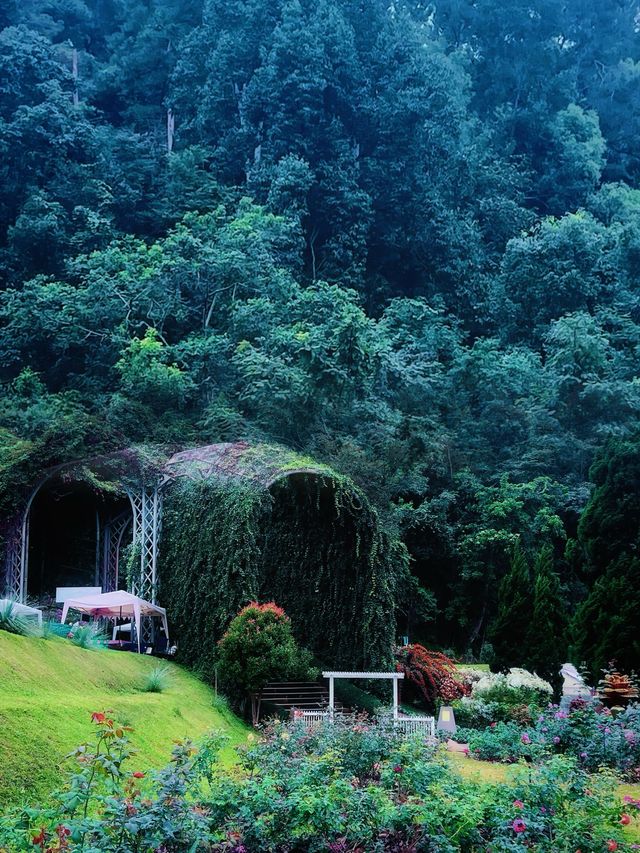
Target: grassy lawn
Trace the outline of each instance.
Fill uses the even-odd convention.
[[[248,728],[215,699],[213,690],[179,665],[168,664],[171,674],[169,688],[158,694],[144,692],[145,676],[159,664],[157,660],[130,653],[83,650],[60,638],[42,639],[23,638],[0,631],[0,808],[26,801],[45,800],[60,784],[65,776],[60,764],[65,755],[92,734],[91,711],[110,710],[121,721],[133,727],[132,740],[139,752],[132,770],[159,768],[169,760],[173,740],[188,736],[195,739],[210,729],[221,729],[230,739],[224,757],[228,764],[233,760],[233,746],[246,739]]]

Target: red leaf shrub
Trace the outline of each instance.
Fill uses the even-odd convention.
[[[427,704],[433,705],[438,698],[448,703],[469,693],[470,689],[458,675],[454,662],[443,653],[429,650],[419,644],[412,644],[396,649],[396,670],[404,673],[405,679],[415,686]]]

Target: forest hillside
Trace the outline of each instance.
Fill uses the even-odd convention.
[[[26,485],[52,464],[145,442],[175,447],[239,440],[272,442],[306,454],[351,477],[377,508],[386,530],[408,555],[412,575],[397,593],[397,634],[502,666],[515,646],[519,663],[551,675],[568,652],[596,671],[615,655],[623,667],[638,663],[640,448],[638,441],[640,316],[640,40],[637,1],[481,0],[112,0],[1,0],[0,25],[0,516],[10,517]]]

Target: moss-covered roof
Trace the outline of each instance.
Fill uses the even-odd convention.
[[[195,479],[240,480],[250,481],[267,488],[283,477],[305,473],[333,478],[339,477],[331,468],[285,448],[273,445],[234,442],[215,444],[183,451],[174,454],[164,466],[164,473],[172,479],[185,476]]]
[[[214,444],[187,449],[168,456],[162,448],[144,446],[127,448],[110,454],[63,464],[44,473],[38,485],[57,480],[63,483],[87,483],[97,491],[122,493],[125,488],[137,488],[143,484],[165,483],[185,477],[193,480],[240,481],[252,483],[266,490],[283,478],[296,474],[309,474],[334,480],[342,479],[330,467],[281,446],[243,442]]]

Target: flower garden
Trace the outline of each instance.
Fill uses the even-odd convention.
[[[230,763],[228,736],[216,730],[196,740],[176,739],[169,764],[159,771],[150,770],[135,748],[141,733],[110,710],[95,710],[86,721],[88,740],[67,755],[57,791],[43,804],[16,805],[0,818],[0,853],[41,850],[46,853],[116,851],[120,853],[304,853],[420,853],[524,851],[582,853],[640,850],[640,705],[613,710],[597,699],[575,699],[565,708],[553,702],[551,685],[523,669],[501,674],[456,667],[444,654],[414,646],[397,649],[397,668],[404,672],[408,698],[435,711],[440,704],[452,707],[460,725],[455,732],[404,735],[372,692],[370,714],[356,709],[311,724],[271,716],[243,738]],[[240,681],[255,700],[261,680],[280,666],[301,667],[307,658],[292,642],[287,615],[274,605],[251,605],[241,612],[221,642],[219,658],[230,694],[238,706]],[[84,649],[81,654],[119,660],[112,652]],[[350,693],[354,706],[359,694]]]
[[[222,739],[212,734],[197,747],[187,741],[176,743],[170,764],[158,773],[145,774],[136,768],[135,733],[100,711],[92,715],[96,737],[71,755],[68,782],[49,808],[25,808],[0,820],[0,849],[8,851],[186,851],[249,853],[253,851],[355,853],[370,851],[525,851],[621,851],[639,848],[633,841],[640,801],[630,796],[620,799],[614,769],[603,766],[591,772],[574,755],[546,753],[544,759],[522,763],[502,782],[488,786],[460,775],[441,746],[418,737],[403,738],[392,727],[374,724],[368,717],[350,716],[309,729],[299,724],[270,721],[239,750],[237,766],[230,772],[217,761]]]
[[[67,755],[57,790],[41,804],[17,804],[0,819],[0,853],[32,850],[135,853],[298,853],[342,853],[447,851],[522,851],[592,853],[640,849],[640,705],[631,701],[612,708],[597,695],[555,703],[551,684],[520,668],[501,674],[457,665],[442,653],[411,645],[395,649],[395,666],[404,678],[403,714],[450,706],[458,722],[451,730],[407,735],[397,726],[371,683],[367,691],[350,691],[350,709],[310,722],[269,714],[230,752],[227,733],[215,730],[197,740],[175,739],[170,763],[161,771],[150,770],[135,746],[145,728],[137,730],[116,711],[96,709],[86,721],[89,739]],[[262,690],[269,679],[312,675],[312,656],[295,642],[288,617],[278,605],[252,603],[241,610],[217,646],[221,682],[236,710],[259,720]],[[61,655],[64,646],[102,661],[124,660],[118,655],[78,641],[27,637],[20,640]],[[3,623],[6,632],[22,633],[19,619]],[[160,677],[142,695],[167,690]],[[632,684],[627,678],[618,676],[605,684]],[[638,695],[630,685],[627,696]]]

